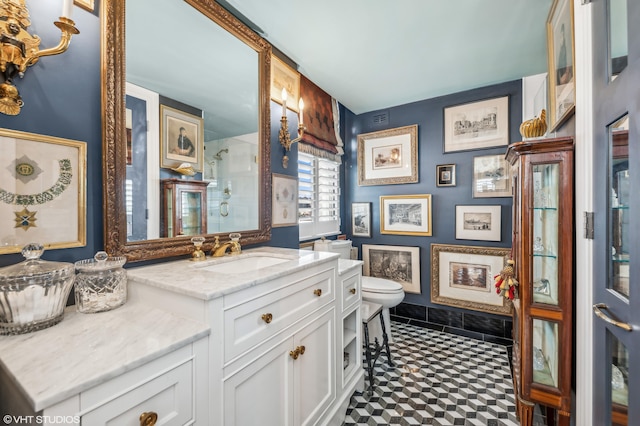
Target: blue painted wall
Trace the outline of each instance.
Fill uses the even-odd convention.
[[[391,128],[414,124],[418,124],[420,182],[415,184],[362,187],[357,186],[356,141],[358,134],[384,129],[372,125],[372,117],[381,111],[356,116],[342,107],[341,123],[342,135],[345,145],[343,195],[343,232],[350,234],[350,203],[356,201],[373,201],[373,239],[355,238],[353,243],[360,248],[362,243],[417,246],[421,247],[422,295],[408,294],[405,302],[425,306],[430,306],[429,289],[430,276],[429,247],[432,242],[451,244],[479,244],[469,241],[456,241],[454,233],[454,210],[456,204],[502,204],[502,242],[481,244],[508,247],[511,230],[509,213],[511,198],[473,199],[471,195],[471,167],[473,156],[504,152],[504,148],[448,154],[442,154],[443,107],[504,95],[510,95],[510,125],[511,141],[519,140],[518,128],[521,118],[521,95],[520,80],[508,83],[389,108],[389,123],[383,128]],[[76,6],[73,17],[81,33],[73,38],[69,50],[61,55],[43,58],[26,73],[25,78],[16,83],[25,102],[22,112],[17,116],[0,115],[0,127],[17,130],[83,141],[87,142],[87,247],[47,251],[44,259],[71,262],[92,257],[96,251],[103,249],[102,188],[102,140],[100,60],[100,21],[98,16],[99,2],[96,2],[96,12],[90,13]],[[430,237],[419,237],[379,235],[379,195],[411,194],[428,193],[433,195],[433,219],[434,235]],[[31,30],[41,36],[44,48],[57,44],[60,32],[53,24],[60,12],[60,3],[43,0],[29,0],[32,23]],[[283,150],[278,141],[280,106],[272,102],[271,127],[271,165],[273,173],[296,175],[297,145],[289,153],[290,160],[288,169],[282,167]],[[435,183],[435,165],[445,163],[457,163],[457,186],[453,188],[436,188]],[[293,248],[298,246],[298,226],[273,228],[272,239],[267,245]],[[21,254],[0,255],[0,267],[22,261]],[[294,113],[289,112],[290,132],[295,133],[297,119]]]
[[[510,82],[393,107],[356,116],[349,111],[344,111],[342,127],[344,132],[343,138],[345,145],[345,182],[344,186],[345,202],[343,221],[343,230],[351,237],[350,212],[352,202],[372,202],[372,238],[351,238],[362,257],[361,244],[375,244],[420,247],[420,258],[421,294],[407,294],[403,302],[420,306],[443,306],[432,304],[430,300],[430,284],[431,276],[430,247],[432,243],[480,246],[511,247],[511,214],[512,198],[473,198],[471,186],[473,157],[481,155],[505,154],[506,146],[487,149],[450,153],[443,153],[444,108],[476,101],[505,96],[509,97],[509,124],[510,144],[520,140],[519,127],[522,120],[522,100],[521,79]],[[419,182],[410,184],[367,186],[358,186],[357,163],[357,138],[359,134],[405,126],[418,124]],[[433,235],[429,237],[390,235],[380,235],[380,218],[379,197],[383,195],[406,195],[411,194],[432,194],[432,214]],[[455,240],[455,206],[459,204],[501,205],[502,234],[500,242]],[[456,164],[456,187],[437,187],[435,181],[437,164]],[[373,116],[388,113],[388,122],[382,126],[374,124]],[[446,308],[452,311],[461,311],[454,308]]]

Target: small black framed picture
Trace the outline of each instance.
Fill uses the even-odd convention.
[[[443,164],[436,166],[436,184],[438,187],[445,186],[456,186],[456,178],[455,174],[456,166],[455,164]]]

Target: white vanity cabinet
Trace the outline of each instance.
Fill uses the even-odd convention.
[[[332,379],[335,369],[333,335],[335,320],[335,309],[331,308],[320,315],[314,315],[301,327],[297,327],[293,335],[265,352],[258,349],[249,353],[253,358],[248,364],[235,371],[233,365],[224,369],[232,372],[224,375],[224,424],[230,426],[266,424],[281,425],[311,425],[316,423],[335,398],[335,385]]]
[[[355,381],[351,378],[346,387],[343,378],[343,317],[359,310],[359,280],[350,278],[349,284],[357,289],[355,294],[349,293],[348,310],[344,310],[344,290],[336,254],[266,247],[244,251],[240,256],[208,260],[196,266],[188,262],[147,266],[129,270],[129,291],[131,297],[208,324],[211,328],[209,373],[210,385],[210,424],[245,426],[253,424],[283,426],[342,424],[349,399],[355,388]],[[285,256],[289,261],[252,271],[219,272],[232,269],[214,266],[219,262],[233,262],[252,257]],[[353,324],[350,344],[355,348],[359,341],[360,330]],[[358,355],[352,354],[354,365],[359,365]],[[359,376],[355,370],[349,370],[352,378]]]
[[[95,314],[80,314],[72,307],[68,308],[62,322],[50,328],[27,334],[14,336],[0,336],[0,413],[12,416],[12,423],[43,425],[67,424],[72,425],[95,426],[109,425],[138,426],[144,413],[157,416],[157,424],[176,426],[196,424],[209,424],[207,400],[208,344],[209,329],[206,325],[137,303],[129,302],[123,306],[112,311]]]

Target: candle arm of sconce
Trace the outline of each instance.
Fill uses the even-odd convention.
[[[61,38],[57,46],[37,51],[29,59],[25,65],[28,66],[33,65],[40,57],[56,55],[63,53],[68,49],[72,36],[79,33],[79,31],[75,26],[74,20],[64,17],[60,17],[60,20],[54,23],[61,31]]]

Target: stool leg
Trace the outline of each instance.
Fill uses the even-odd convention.
[[[392,361],[388,340],[384,319],[381,311],[379,315],[380,320],[381,324],[381,328],[383,336],[383,344],[385,347],[387,354],[389,365],[392,366],[394,365]]]
[[[365,342],[364,343],[366,360],[367,364],[367,369],[369,381],[369,395],[371,396],[373,392],[373,369],[369,344],[369,336],[368,325],[367,323],[363,323],[364,334],[364,338]]]

